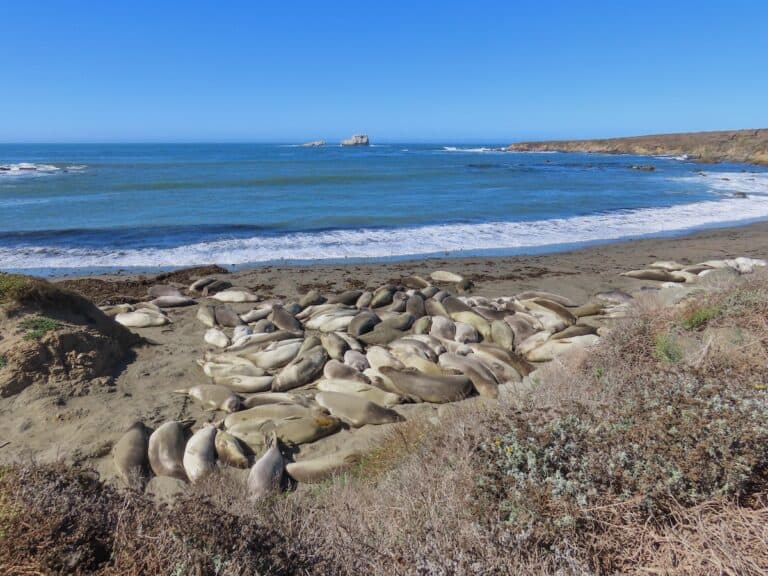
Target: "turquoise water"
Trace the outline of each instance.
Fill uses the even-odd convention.
[[[508,153],[478,146],[386,144],[364,148],[307,148],[275,144],[128,144],[124,145],[0,145],[0,209],[0,269],[53,273],[122,269],[151,270],[207,263],[240,266],[269,262],[393,258],[413,256],[522,253],[647,235],[670,234],[691,229],[768,218],[768,171],[740,165],[700,165],[684,159],[553,153]],[[635,164],[652,164],[655,171],[632,170]]]

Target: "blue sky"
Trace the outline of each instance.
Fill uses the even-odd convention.
[[[585,137],[768,126],[768,2],[719,1],[464,1],[375,2],[371,1],[170,1],[2,0],[0,36],[0,141],[298,141],[320,138],[335,139],[363,130],[379,141],[506,142],[522,138]]]

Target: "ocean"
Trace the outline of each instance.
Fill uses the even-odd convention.
[[[500,255],[552,251],[614,240],[671,234],[768,218],[768,169],[736,164],[701,165],[683,158],[561,153],[506,153],[492,146],[429,144],[382,144],[369,147],[304,147],[279,144],[24,144],[0,146],[0,270],[54,275],[124,270],[149,271],[212,263],[235,267],[272,263],[302,263],[322,261],[362,261],[432,256]],[[632,165],[652,165],[654,171],[633,169]]]

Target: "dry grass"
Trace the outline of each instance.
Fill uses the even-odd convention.
[[[545,383],[500,404],[458,408],[445,413],[439,423],[406,422],[364,461],[359,469],[321,485],[298,490],[254,505],[243,501],[241,487],[227,478],[213,479],[193,489],[172,508],[154,507],[143,495],[123,495],[77,472],[62,469],[16,468],[0,478],[0,559],[6,573],[195,574],[435,575],[492,574],[570,575],[575,574],[755,575],[768,573],[768,405],[764,383],[768,348],[768,283],[758,277],[741,287],[704,293],[673,313],[648,300],[595,351],[554,362],[539,373]],[[659,335],[673,339],[681,347],[679,362],[659,354]]]

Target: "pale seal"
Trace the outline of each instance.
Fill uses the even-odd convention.
[[[206,423],[201,429],[194,433],[187,443],[185,449],[183,459],[183,465],[189,479],[194,483],[214,471],[216,459],[215,440],[217,430],[211,423]]]
[[[268,448],[264,454],[254,463],[249,472],[247,483],[247,490],[249,498],[253,500],[265,497],[279,491],[285,467],[283,457],[279,448],[277,435],[273,432],[268,442]]]
[[[187,476],[183,466],[183,459],[187,436],[187,422],[170,421],[163,424],[154,431],[150,436],[148,444],[148,455],[151,468],[156,475],[173,477],[183,480],[187,480]]]
[[[185,394],[198,403],[206,410],[222,410],[228,412],[235,412],[241,408],[241,402],[240,398],[225,386],[213,384],[200,384],[187,389],[181,389],[173,391],[176,393]]]

